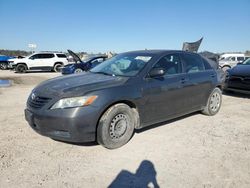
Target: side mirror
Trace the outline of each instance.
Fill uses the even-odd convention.
[[[164,75],[165,74],[165,70],[162,68],[154,68],[149,72],[149,76],[152,77],[160,77]]]

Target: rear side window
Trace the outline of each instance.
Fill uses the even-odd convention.
[[[186,67],[185,68],[185,72],[190,73],[198,72],[206,70],[205,69],[205,68],[202,58],[200,56],[193,54],[182,54],[182,57],[185,62]]]
[[[54,54],[51,54],[47,53],[49,54],[43,53],[45,54],[39,54],[39,58],[46,59],[55,57],[54,56]]]
[[[208,60],[206,60],[203,58],[202,58],[205,69],[208,70],[212,69],[211,65],[206,61]],[[214,63],[216,63],[215,61]]]
[[[64,54],[56,54],[58,58],[66,58],[68,57]]]
[[[167,76],[168,75],[182,73],[182,65],[178,54],[169,54],[162,58],[155,64],[153,68],[163,68],[165,71]]]
[[[237,61],[244,61],[244,57],[237,57]]]

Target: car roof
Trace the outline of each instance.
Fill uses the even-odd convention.
[[[151,50],[140,50],[134,51],[124,52],[130,54],[135,54],[150,55],[163,55],[167,53],[182,53],[195,54],[199,55],[199,54],[191,52],[180,50],[164,50],[158,49],[155,49]]]
[[[43,51],[39,52],[35,52],[34,54],[41,54],[45,53],[48,54],[46,53],[57,54],[65,54],[63,52],[59,52],[47,51]]]

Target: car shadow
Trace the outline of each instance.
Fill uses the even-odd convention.
[[[135,132],[136,133],[141,133],[148,130],[160,127],[165,125],[168,124],[184,119],[194,115],[200,114],[202,112],[197,111],[199,112],[194,112],[190,114],[189,114],[179,117],[173,119],[158,123],[150,125],[146,127],[140,129],[136,129]]]
[[[223,91],[223,95],[234,97],[241,98],[245,98],[250,99],[250,95],[248,94],[239,93],[231,91]]]
[[[99,145],[97,142],[97,141],[82,143],[75,143],[64,141],[53,139],[52,140],[63,143],[71,145],[82,146],[89,147]]]
[[[36,73],[58,73],[50,70],[45,70],[41,71],[37,70],[39,71],[32,71],[28,70],[27,72],[23,73],[19,73],[15,71],[14,72],[14,73],[19,74],[23,74]],[[60,72],[59,71],[59,73],[60,73]]]
[[[150,187],[159,188],[156,177],[157,173],[152,162],[148,160],[143,160],[138,168],[135,173],[133,173],[127,170],[122,170],[116,177],[108,187],[109,188],[116,188],[135,187]]]

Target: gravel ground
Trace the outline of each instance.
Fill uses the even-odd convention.
[[[39,73],[17,74],[10,71],[0,71],[0,78],[8,78],[13,80],[13,86],[6,88],[0,88],[0,187],[98,187],[154,187],[200,187],[250,187],[250,97],[242,95],[223,95],[223,104],[221,110],[216,116],[210,117],[197,113],[152,127],[136,133],[129,143],[121,148],[114,150],[108,150],[94,143],[78,145],[74,145],[56,141],[39,135],[32,130],[24,119],[24,110],[27,97],[36,84],[51,77],[60,76],[56,73]]]

